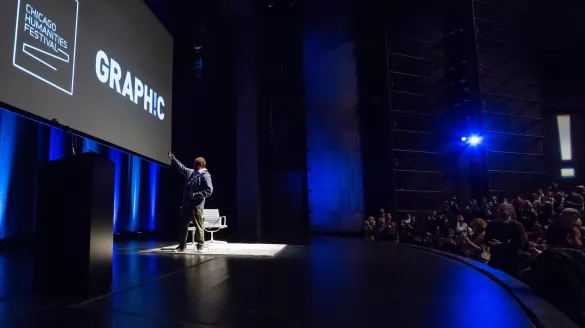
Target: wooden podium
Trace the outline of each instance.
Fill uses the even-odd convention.
[[[107,291],[112,281],[113,216],[115,164],[92,152],[48,162],[40,168],[38,181],[35,232],[35,256],[34,285],[37,292],[69,296],[82,296],[97,292]]]

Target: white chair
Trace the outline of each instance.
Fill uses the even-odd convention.
[[[212,244],[217,243],[224,244],[228,242],[223,241],[219,241],[214,239],[214,233],[215,233],[223,229],[227,228],[226,220],[226,216],[220,216],[218,209],[203,209],[204,231],[211,233],[211,238],[209,241],[205,241],[206,244]],[[195,238],[195,226],[191,225],[188,229],[192,235],[192,246],[196,245]]]

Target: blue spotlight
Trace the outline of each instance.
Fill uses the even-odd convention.
[[[462,141],[464,142],[468,140],[467,139],[466,137],[462,137],[461,140]]]
[[[478,136],[471,136],[469,139],[469,143],[471,146],[475,146],[481,143],[482,141],[482,137]]]

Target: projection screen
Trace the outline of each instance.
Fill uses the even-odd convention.
[[[62,125],[104,144],[162,163],[168,162],[167,154],[171,147],[173,38],[142,0],[1,0],[0,5],[0,106],[48,124],[55,119]]]

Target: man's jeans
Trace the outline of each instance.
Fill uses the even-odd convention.
[[[184,248],[186,244],[188,236],[188,228],[190,223],[193,223],[195,225],[194,238],[198,248],[202,247],[204,244],[204,231],[203,226],[204,222],[203,215],[203,208],[194,208],[188,205],[183,205],[181,208],[181,228],[179,238],[179,247]]]

